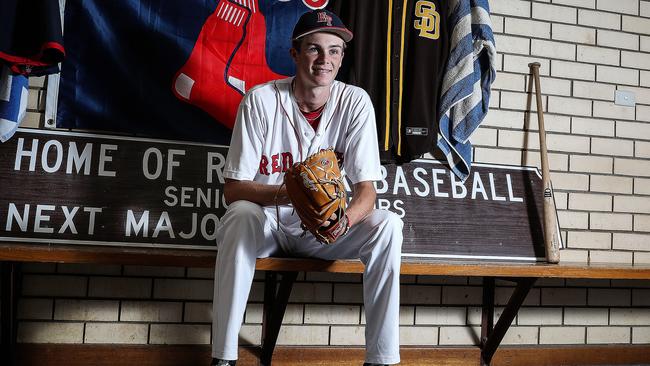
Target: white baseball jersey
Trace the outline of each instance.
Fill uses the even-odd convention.
[[[349,232],[332,245],[322,245],[311,235],[303,237],[299,219],[290,206],[281,206],[277,217],[273,206],[262,207],[249,201],[239,200],[231,204],[221,220],[217,238],[218,251],[215,271],[213,333],[213,358],[237,360],[239,334],[255,270],[255,259],[276,255],[286,255],[327,259],[358,258],[367,266],[364,275],[364,309],[368,320],[365,333],[367,345],[366,362],[384,364],[399,363],[399,280],[403,224],[400,218],[390,211],[375,209],[351,228]],[[281,184],[285,172],[294,162],[300,161],[324,148],[332,147],[343,159],[343,166],[351,183],[381,179],[374,110],[369,97],[362,89],[335,81],[317,129],[312,128],[302,114],[292,94],[291,78],[270,82],[251,89],[244,97],[239,108],[224,172],[226,179],[249,180],[267,184]]]
[[[339,157],[343,158],[343,168],[349,180],[353,184],[363,181],[372,181],[381,179],[374,110],[369,96],[363,89],[337,81],[332,84],[329,99],[325,106],[316,132],[309,124],[301,112],[294,98],[291,85],[293,77],[266,83],[251,89],[244,97],[240,104],[224,171],[224,177],[237,180],[249,180],[266,184],[282,184],[284,172],[294,163],[301,161],[320,150],[332,147]]]

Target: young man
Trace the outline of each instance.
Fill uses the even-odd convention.
[[[351,40],[352,34],[336,15],[326,10],[316,10],[303,15],[294,28],[291,54],[297,69],[295,77],[266,83],[249,90],[240,104],[224,172],[226,179],[224,194],[229,207],[221,222],[217,238],[218,250],[215,273],[212,365],[234,365],[237,358],[238,336],[254,274],[256,258],[280,255],[328,259],[359,258],[366,265],[363,277],[364,305],[366,316],[366,365],[394,364],[399,362],[399,277],[403,223],[397,215],[389,211],[373,209],[376,197],[373,181],[381,179],[374,111],[369,97],[362,89],[335,81],[345,51],[345,43]],[[293,211],[282,183],[284,173],[292,164],[326,148],[333,148],[342,161],[342,166],[353,189],[353,197],[347,209],[349,231],[330,245],[323,245],[310,234],[303,236],[299,218]]]

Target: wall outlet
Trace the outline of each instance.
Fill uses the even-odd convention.
[[[615,104],[625,106],[629,106],[634,107],[635,105],[635,96],[634,92],[628,91],[615,90]]]

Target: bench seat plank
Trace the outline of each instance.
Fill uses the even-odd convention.
[[[403,258],[401,273],[407,275],[438,275],[442,276],[501,277],[568,278],[603,279],[650,279],[650,265],[610,264],[592,264],[565,262],[557,264],[523,262],[519,263],[505,262],[469,261]],[[197,267],[214,267],[216,252],[212,251],[148,248],[133,248],[102,246],[52,245],[14,243],[0,243],[0,260],[30,262],[87,263]],[[328,261],[313,259],[289,258],[264,258],[257,261],[257,270],[284,271],[312,271],[342,273],[363,273],[363,266],[359,260],[346,260]]]
[[[473,277],[522,277],[545,278],[573,278],[596,279],[650,279],[650,265],[604,264],[591,264],[564,262],[558,264],[467,261],[416,259],[402,259],[401,274],[410,275],[468,276]],[[348,260],[326,261],[311,259],[279,258],[266,258],[257,260],[257,269],[281,271],[293,270],[302,271],[316,271],[342,273],[363,273],[363,265],[357,260]]]

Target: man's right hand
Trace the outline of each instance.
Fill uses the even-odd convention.
[[[290,203],[285,186],[264,184],[251,181],[242,181],[230,179],[226,179],[224,186],[224,195],[226,203],[229,204],[238,200],[245,200],[256,203],[262,206],[286,205]]]

